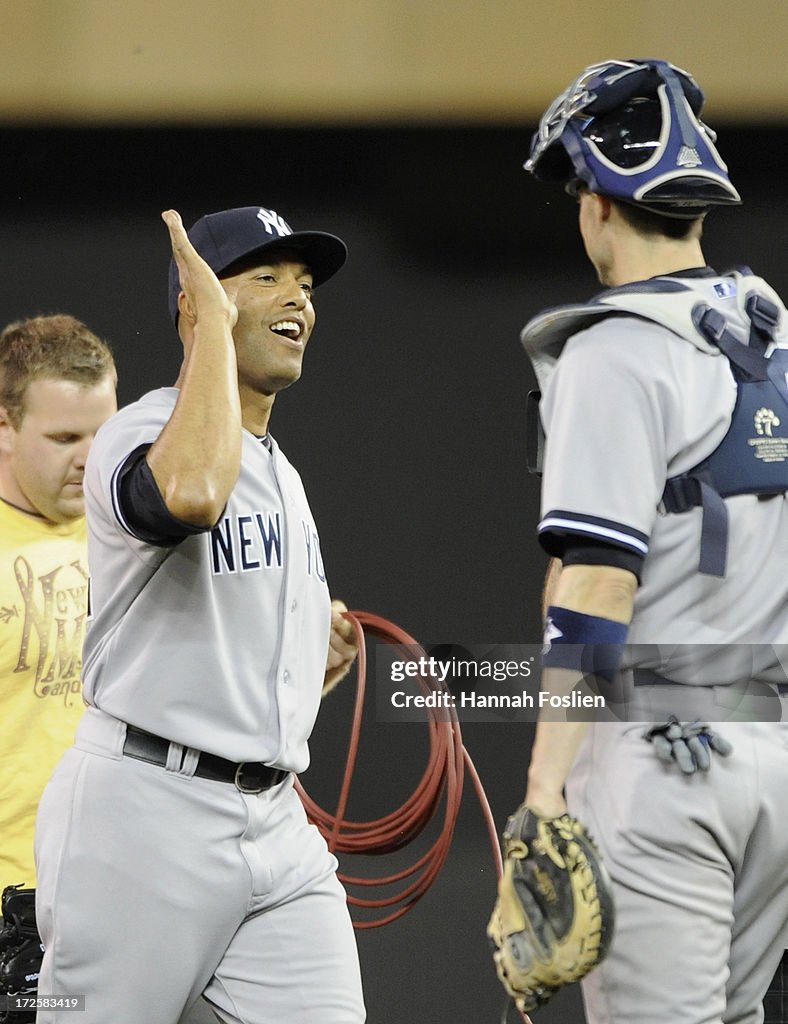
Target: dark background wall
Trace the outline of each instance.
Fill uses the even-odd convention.
[[[214,209],[257,203],[278,209],[294,227],[328,229],[346,238],[351,254],[346,270],[317,294],[318,326],[307,354],[304,379],[277,400],[272,430],[303,475],[320,531],[332,592],[352,606],[387,616],[425,643],[535,643],[540,633],[539,594],[546,561],[534,541],[539,483],[524,470],[524,398],[533,381],[517,337],[524,320],[544,306],[591,296],[597,287],[576,235],[574,204],[560,193],[536,185],[521,169],[532,125],[520,129],[471,126],[363,128],[6,128],[0,180],[0,322],[38,313],[71,311],[112,342],[118,360],[122,403],[176,377],[180,350],[166,312],[167,235],[158,212],[174,205],[188,223]],[[480,812],[468,785],[450,858],[435,887],[406,918],[388,927],[359,933],[371,1022],[497,1022],[503,1002],[483,933],[494,896],[495,871]],[[747,206],[710,217],[706,235],[707,258],[721,270],[743,261],[788,291],[784,189],[788,136],[782,130],[719,126],[722,148]],[[384,815],[408,796],[426,759],[426,727],[378,723],[369,712],[349,814],[359,820]],[[498,723],[465,725],[464,740],[487,789],[498,829],[522,797],[530,728]],[[325,702],[304,784],[329,809],[336,798],[351,710],[350,685]],[[538,1016],[539,1024],[582,1022],[577,991],[569,990]],[[348,872],[388,873],[386,860],[369,864],[342,863]]]

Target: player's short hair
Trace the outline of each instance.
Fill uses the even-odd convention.
[[[606,198],[615,205],[621,216],[629,226],[641,234],[652,238],[662,236],[675,240],[700,239],[706,214],[702,213],[692,219],[678,218],[663,214],[620,200],[607,194]],[[576,199],[581,193],[591,191],[578,178],[566,185],[566,191]]]
[[[31,382],[39,379],[71,381],[86,387],[97,385],[108,375],[117,381],[117,371],[109,344],[95,335],[84,323],[67,313],[34,317],[9,323],[0,334],[0,403],[5,409],[12,426],[17,429],[24,417],[27,389]]]
[[[701,239],[705,213],[691,220],[677,218],[660,214],[644,208],[612,199],[624,220],[639,233],[646,236],[661,236],[676,240],[686,240],[692,238]]]

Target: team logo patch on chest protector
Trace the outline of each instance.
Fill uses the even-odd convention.
[[[753,295],[747,298],[746,307],[752,323],[749,344],[739,343],[721,313],[707,307],[697,307],[693,314],[698,327],[728,358],[737,386],[737,397],[729,430],[714,452],[693,469],[667,481],[663,498],[664,509],[670,513],[681,513],[699,505],[703,510],[699,571],[709,575],[724,576],[727,550],[727,510],[722,499],[740,494],[755,494],[764,497],[788,492],[788,349],[773,347],[774,331],[779,321],[779,309],[761,296]]]
[[[788,490],[788,395],[784,395],[786,384],[779,390],[771,380],[739,382],[736,407],[728,433],[714,453],[693,472],[708,472],[719,492],[725,496],[746,493],[771,494]],[[788,372],[788,352],[781,350],[773,354],[770,361],[773,367],[783,373]]]

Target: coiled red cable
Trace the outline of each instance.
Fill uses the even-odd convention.
[[[362,611],[349,611],[345,616],[353,624],[359,648],[355,702],[344,772],[336,810],[333,814],[316,805],[298,780],[296,786],[309,818],[324,836],[331,850],[338,854],[381,855],[402,849],[419,836],[434,817],[443,801],[443,819],[439,834],[429,849],[408,866],[394,873],[378,877],[358,877],[340,871],[339,878],[346,887],[397,887],[392,894],[375,898],[364,898],[349,892],[347,901],[355,907],[384,911],[373,919],[353,922],[356,929],[366,929],[389,924],[409,911],[434,883],[448,855],[462,798],[465,770],[469,774],[484,816],[498,876],[502,874],[502,857],[492,812],[479,776],[463,742],[456,710],[451,706],[425,709],[429,734],[429,753],[423,774],[411,795],[399,808],[376,820],[357,822],[345,818],[359,745],[365,700],[367,664],[366,638],[371,637],[398,648],[398,657],[405,661],[418,661],[426,655],[420,644],[397,625],[375,614]],[[434,677],[417,676],[416,681],[424,694],[444,689]],[[529,1018],[521,1013],[524,1024],[530,1024]]]

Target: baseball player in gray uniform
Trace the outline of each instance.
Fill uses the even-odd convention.
[[[689,74],[661,60],[622,60],[592,65],[548,108],[535,135],[526,167],[537,179],[564,185],[579,203],[579,228],[587,254],[606,290],[589,303],[548,310],[527,324],[522,336],[540,384],[545,441],[540,542],[561,564],[547,609],[542,688],[561,698],[576,688],[597,691],[607,698],[606,720],[590,723],[562,712],[542,713],[532,751],[525,801],[548,818],[569,811],[585,823],[599,843],[616,891],[616,929],[609,958],[582,983],[590,1024],[759,1024],[761,1002],[788,939],[788,713],[784,664],[788,664],[788,315],[776,292],[746,268],[722,275],[707,265],[701,250],[702,219],[710,208],[740,203],[710,129],[700,121],[703,93]]]
[[[45,790],[37,825],[38,911],[45,952],[38,993],[55,997],[39,1021],[72,1020],[56,997],[85,995],[84,1024],[174,1024],[202,992],[222,1022],[357,1024],[365,1019],[355,940],[334,858],[316,828],[308,824],[292,779],[309,765],[308,742],[324,687],[347,671],[357,651],[339,602],[332,609],[317,530],[299,477],[269,433],[269,417],[277,394],[298,379],[315,319],[312,292],[344,264],[347,249],[340,239],[322,232],[294,232],[276,211],[247,206],[200,218],[187,237],[177,212],[165,212],[174,254],[170,279],[170,308],[184,346],[184,363],[176,386],[151,392],[113,417],[97,439],[86,475],[92,619],[85,650],[84,691],[88,707],[76,739]]]

